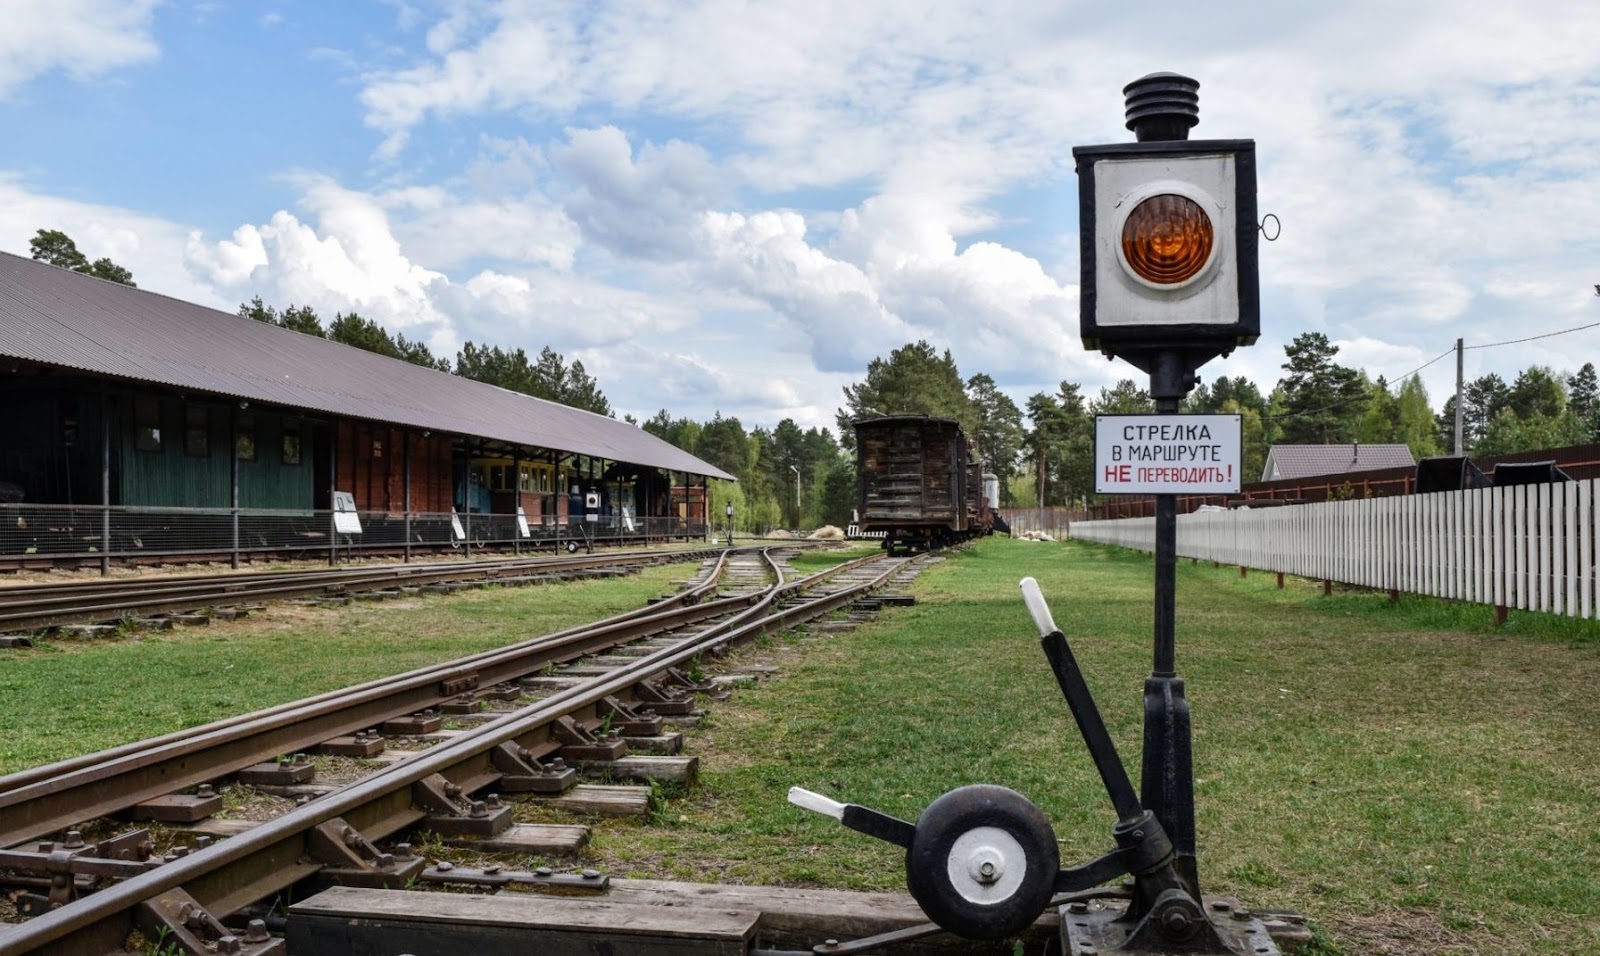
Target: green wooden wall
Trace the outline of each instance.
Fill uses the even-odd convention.
[[[172,396],[157,398],[160,451],[140,449],[136,396],[124,392],[117,400],[116,482],[121,505],[163,507],[230,508],[231,417],[237,413],[231,404],[195,403],[205,409],[205,456],[194,455],[187,446],[188,414],[184,401]],[[302,419],[253,410],[248,415],[255,438],[255,461],[240,461],[240,506],[244,508],[311,509],[314,482],[309,424]],[[301,438],[299,465],[284,463],[283,438],[286,431]]]

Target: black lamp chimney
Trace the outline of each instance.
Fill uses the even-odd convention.
[[[1124,87],[1126,110],[1126,127],[1134,132],[1139,142],[1188,140],[1188,130],[1198,124],[1198,81],[1175,73],[1158,72],[1141,77]]]

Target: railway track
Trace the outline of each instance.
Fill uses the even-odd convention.
[[[464,561],[158,576],[42,584],[23,584],[0,587],[0,632],[27,632],[67,624],[116,621],[126,618],[303,597],[341,597],[363,592],[388,591],[400,593],[413,589],[446,588],[472,582],[509,584],[528,583],[673,561],[701,560],[721,549],[670,549]]]
[[[653,746],[674,739],[665,721],[696,711],[696,696],[714,689],[689,677],[692,662],[737,643],[831,613],[882,587],[909,563],[875,554],[799,580],[769,553],[718,553],[691,588],[655,606],[536,640],[0,779],[0,885],[10,888],[24,921],[0,926],[0,956],[118,953],[135,929],[184,953],[280,954],[287,944],[255,916],[307,886],[340,885],[371,887],[541,885],[571,891],[602,889],[604,876],[435,865],[408,852],[407,837],[418,829],[488,847],[512,844],[511,800],[551,798],[575,786],[578,767],[618,766],[634,743]],[[251,824],[217,824],[206,816],[222,805],[223,787],[295,797],[286,813]],[[287,756],[310,752],[355,756],[368,773],[356,780],[318,785],[313,761]],[[149,826],[122,822],[130,817],[162,820]],[[444,729],[447,714],[464,726]]]

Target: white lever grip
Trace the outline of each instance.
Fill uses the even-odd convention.
[[[1025,604],[1040,632],[1041,639],[1058,630],[1035,577],[1030,576],[1021,579],[1020,586]]]
[[[831,817],[842,822],[846,805],[826,797],[826,796],[797,787],[791,787],[788,793],[788,802],[807,810]]]

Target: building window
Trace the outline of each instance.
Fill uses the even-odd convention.
[[[548,466],[523,464],[519,480],[521,491],[535,493],[548,493],[551,489],[551,470]]]
[[[241,461],[256,461],[256,434],[253,414],[242,414],[237,417],[235,445],[235,455]]]
[[[371,451],[373,459],[381,459],[383,456],[383,441],[380,439],[373,439],[371,443]]]
[[[134,401],[135,444],[138,451],[160,453],[163,449],[160,422],[160,407],[159,400],[150,396],[137,396]]]
[[[185,454],[194,457],[209,457],[209,447],[208,410],[204,405],[185,405],[185,425],[184,442]]]
[[[299,421],[289,420],[284,422],[284,432],[282,438],[282,461],[283,465],[297,466],[301,464],[302,456],[300,429]]]

